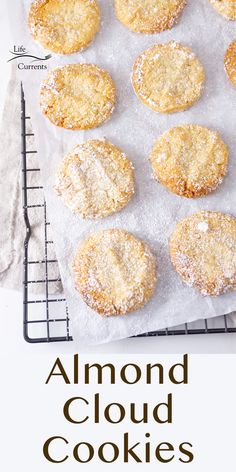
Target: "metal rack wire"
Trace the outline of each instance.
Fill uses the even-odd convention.
[[[43,190],[42,185],[34,186],[29,186],[28,181],[28,176],[30,172],[40,173],[39,165],[28,167],[28,157],[38,153],[36,150],[28,149],[28,139],[35,134],[28,130],[27,123],[30,118],[26,112],[26,105],[23,87],[21,83],[21,128],[22,150],[22,188],[23,212],[26,231],[24,246],[23,275],[23,332],[25,340],[30,343],[35,343],[72,341],[73,339],[70,333],[70,320],[65,297],[57,297],[50,295],[49,286],[51,284],[60,280],[51,278],[49,273],[51,264],[57,264],[57,260],[50,258],[48,249],[49,245],[53,245],[53,241],[48,237],[48,229],[50,225],[47,215],[47,206],[45,200],[32,205],[28,202],[28,194],[37,190]],[[236,333],[236,328],[230,323],[230,319],[225,315],[213,320],[201,320],[196,323],[187,323],[183,326],[142,334],[137,337],[145,337],[168,336],[224,333]],[[43,259],[35,260],[30,260],[30,253],[29,244],[32,232],[29,213],[31,208],[37,208],[43,212],[44,240],[43,255]],[[42,266],[44,276],[39,279],[31,279],[29,275],[30,266],[37,264]],[[38,298],[30,292],[30,287],[35,284],[39,284],[42,288],[43,296]],[[39,306],[39,314],[36,312]]]
[[[49,277],[49,266],[52,264],[57,264],[57,260],[48,258],[48,246],[54,242],[48,239],[48,228],[50,224],[47,217],[47,210],[46,201],[32,205],[28,204],[28,193],[37,190],[42,190],[43,186],[28,186],[28,173],[33,172],[39,173],[40,169],[36,167],[29,168],[27,160],[29,154],[37,154],[36,150],[28,150],[27,142],[29,137],[35,135],[27,130],[27,122],[30,118],[26,113],[26,106],[23,87],[21,83],[21,131],[22,153],[22,187],[23,213],[26,230],[24,245],[23,272],[23,332],[25,340],[30,343],[72,341],[72,336],[70,335],[69,322],[69,316],[65,298],[61,297],[53,297],[49,295],[49,284],[58,281]],[[43,212],[44,230],[44,255],[43,259],[37,260],[30,260],[29,249],[29,243],[31,235],[31,227],[29,215],[30,208],[39,208]],[[29,266],[38,264],[43,266],[44,278],[36,280],[30,280],[29,275]],[[30,286],[33,284],[40,284],[44,292],[44,296],[39,298],[30,296]],[[30,316],[30,308],[32,305],[34,309],[38,305],[43,308],[41,317],[40,315],[36,318]],[[40,335],[33,336],[29,331],[34,324],[41,328],[44,335]],[[60,326],[60,332],[62,327],[64,335],[53,335],[51,327],[56,324]],[[52,312],[51,308],[52,304],[61,305],[57,312],[63,313],[63,316],[55,316]]]

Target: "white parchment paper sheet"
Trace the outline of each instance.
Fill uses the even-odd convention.
[[[224,71],[223,61],[226,48],[236,36],[236,22],[229,22],[218,14],[207,0],[189,0],[179,24],[169,31],[156,35],[141,35],[132,33],[116,20],[112,0],[100,0],[102,15],[102,27],[93,44],[84,52],[65,57],[54,55],[50,61],[44,62],[49,68],[68,63],[91,62],[108,70],[116,83],[118,96],[117,105],[111,120],[99,128],[85,132],[64,130],[56,127],[42,116],[39,106],[39,86],[47,71],[31,70],[19,71],[25,87],[28,111],[31,115],[35,131],[49,212],[49,218],[53,226],[55,242],[70,315],[73,322],[73,338],[88,343],[98,343],[111,341],[145,332],[181,324],[185,322],[228,313],[236,309],[236,293],[228,294],[217,298],[203,297],[190,288],[183,284],[171,266],[168,250],[168,241],[177,221],[199,210],[206,209],[227,212],[236,215],[236,91],[231,85]],[[120,227],[132,232],[149,243],[158,260],[158,286],[154,297],[151,302],[138,312],[119,318],[103,319],[86,306],[74,288],[71,270],[71,261],[79,243],[91,232],[110,227]],[[95,222],[82,221],[71,213],[54,193],[53,188],[56,169],[62,157],[76,145],[87,139],[107,137],[106,138],[122,148],[128,155],[135,166],[136,186],[136,195],[127,208],[117,215]],[[209,196],[194,201],[175,196],[153,180],[148,156],[155,139],[168,128],[182,123],[196,123],[218,130],[230,149],[230,162],[228,175],[219,189]],[[202,99],[187,111],[170,115],[157,114],[140,103],[132,89],[130,78],[132,66],[137,56],[148,47],[156,43],[176,40],[192,48],[206,69],[206,83]],[[43,56],[47,53],[31,39],[27,25],[27,14],[30,0],[10,1],[10,13],[14,43],[25,46],[30,53]]]

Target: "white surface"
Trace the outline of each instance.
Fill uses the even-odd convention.
[[[53,55],[48,64],[50,69],[60,65],[79,62],[95,63],[110,72],[117,86],[117,106],[111,119],[101,127],[85,132],[63,130],[53,125],[41,114],[38,95],[41,83],[47,74],[45,70],[24,70],[20,75],[24,84],[28,110],[32,118],[40,161],[50,220],[52,225],[64,288],[74,329],[74,337],[78,342],[93,343],[107,342],[195,320],[204,316],[209,318],[236,310],[236,291],[220,297],[203,297],[183,283],[174,271],[170,260],[168,241],[177,221],[199,210],[213,210],[234,214],[236,198],[236,167],[234,163],[236,143],[234,124],[236,120],[235,91],[229,83],[224,71],[222,54],[232,39],[234,32],[234,24],[217,15],[209,3],[204,0],[189,0],[180,22],[176,27],[159,35],[134,35],[116,20],[112,1],[101,0],[102,16],[102,27],[93,44],[80,54],[64,57]],[[153,298],[143,309],[124,317],[103,318],[96,315],[82,300],[75,289],[71,265],[78,246],[90,232],[112,227],[124,228],[150,244],[157,258],[158,270],[158,284]],[[53,189],[58,164],[67,152],[80,142],[89,139],[96,139],[104,137],[120,146],[129,156],[135,167],[136,195],[123,211],[105,219],[93,221],[83,221],[66,208]],[[147,158],[155,139],[165,130],[181,123],[197,123],[218,130],[230,148],[229,172],[224,182],[217,191],[201,199],[188,199],[177,197],[155,182]],[[168,115],[157,114],[141,104],[134,94],[130,81],[132,66],[138,54],[156,42],[166,42],[176,40],[192,48],[204,66],[206,73],[206,81],[202,99],[187,111]],[[11,13],[13,36],[37,56],[46,52],[32,40],[26,25],[30,0],[24,0],[15,6],[15,15]]]
[[[13,350],[9,347],[1,367],[2,378],[0,412],[2,433],[1,442],[1,465],[4,472],[20,471],[47,472],[77,472],[83,470],[87,472],[122,472],[138,470],[144,472],[182,472],[186,470],[190,472],[210,471],[217,472],[235,472],[235,436],[236,410],[233,406],[235,401],[236,377],[231,373],[235,371],[235,356],[190,356],[189,361],[189,385],[173,385],[165,374],[165,385],[160,385],[155,370],[153,374],[153,381],[151,385],[145,384],[145,364],[160,362],[167,368],[181,360],[180,356],[143,355],[133,355],[125,356],[113,354],[79,356],[80,372],[78,385],[66,385],[60,377],[53,377],[51,383],[44,385],[55,361],[55,354],[44,355],[38,351],[12,356]],[[149,431],[152,448],[151,463],[136,464],[131,458],[128,464],[123,463],[122,457],[115,463],[107,465],[96,459],[84,467],[72,459],[72,449],[78,442],[85,441],[94,445],[96,450],[101,443],[109,441],[114,442],[121,446],[124,432],[128,432],[131,443],[141,442],[143,446],[137,448],[137,452],[142,454],[145,435]],[[193,446],[195,461],[185,467],[176,459],[167,465],[156,462],[153,452],[155,445],[164,441],[172,442],[176,450],[181,441],[189,441]],[[140,418],[144,402],[148,402],[149,424],[132,424],[128,416],[118,425],[109,424],[104,418],[103,412],[106,405],[118,401],[125,406],[128,414],[129,404],[135,402],[137,414]],[[91,381],[88,386],[83,384],[83,364],[88,363],[98,363],[102,365],[108,362],[115,364],[117,371],[117,383],[112,386],[106,374],[102,385],[97,385],[96,376],[91,375]],[[165,400],[171,391],[173,395],[173,424],[157,424],[152,417],[153,406]],[[68,399],[79,395],[88,400],[90,405],[74,404],[71,411],[78,418],[87,413],[90,418],[85,423],[78,425],[68,423],[63,414],[63,406]],[[126,385],[119,380],[120,368],[128,362],[138,364],[143,370],[144,375],[138,384]],[[55,458],[62,459],[65,454],[69,455],[68,461],[57,466],[46,461],[42,452],[43,445],[48,438],[57,434],[68,439],[68,446],[58,440],[50,450]],[[101,406],[100,411],[101,423],[95,424],[93,418],[93,395],[100,392]],[[73,355],[60,356],[68,374],[72,379]],[[118,410],[112,410],[113,414]]]
[[[207,336],[196,336],[168,338],[163,338],[133,339],[88,349],[89,352],[126,352],[135,353],[154,352],[152,353],[191,352],[236,353],[236,335],[213,335]],[[9,350],[10,345],[12,349],[12,356],[15,352],[19,356],[26,354],[30,357],[31,353],[59,353],[74,352],[79,349],[74,343],[70,343],[43,345],[29,345],[23,340],[22,331],[22,296],[18,293],[1,289],[0,292],[0,310],[2,321],[1,330],[3,334],[1,341],[1,349],[3,353]],[[6,61],[8,58],[8,52],[12,47],[9,38],[9,30],[6,18],[6,12],[4,2],[0,2],[0,29],[2,37],[0,44],[1,70],[0,105],[0,114],[2,111],[2,107],[5,93],[6,85],[8,81],[10,68]]]

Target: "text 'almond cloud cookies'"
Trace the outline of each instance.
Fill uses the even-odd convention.
[[[147,106],[156,112],[165,113],[171,113],[184,110],[192,106],[200,97],[202,93],[205,76],[203,67],[195,55],[192,50],[172,40],[170,43],[162,44],[157,44],[144,51],[137,59],[133,68],[132,81],[134,90],[140,100]]]
[[[226,145],[222,140],[217,132],[213,131],[201,126],[195,125],[182,125],[171,129],[165,132],[156,142],[153,148],[150,156],[154,177],[174,193],[180,196],[184,196],[189,198],[198,197],[205,195],[216,189],[223,179],[227,171],[228,157],[228,149]]]
[[[236,87],[236,40],[234,40],[229,46],[226,52],[224,60],[225,69],[228,76],[232,84]]]
[[[100,28],[100,9],[97,0],[37,0],[32,3],[30,10],[28,21],[33,38],[43,47],[55,53],[64,54],[69,54],[80,51],[89,45]]]
[[[101,218],[118,211],[125,207],[134,193],[134,176],[133,167],[127,156],[118,148],[109,142],[101,140],[92,140],[79,145],[70,153],[65,157],[60,165],[56,180],[55,190],[61,196],[65,203],[73,212],[78,214],[83,218]]]
[[[171,28],[177,21],[183,9],[186,4],[186,0],[115,0],[115,8],[117,17],[123,24],[134,32],[143,33],[158,33]]]
[[[221,213],[209,211],[203,211],[186,218],[178,223],[171,238],[170,245],[170,252],[173,265],[180,276],[188,285],[198,290],[203,295],[217,296],[232,291],[236,289],[236,219],[229,215]]]
[[[56,68],[50,72],[41,86],[40,97],[40,102],[43,113],[53,124],[68,129],[78,129],[83,130],[99,126],[109,118],[113,111],[116,98],[116,94],[114,82],[108,72],[92,64],[74,64]]]
[[[218,12],[226,18],[230,20],[236,20],[236,1],[234,0],[209,0],[210,2]]]
[[[90,236],[83,242],[76,255],[73,264],[73,270],[75,278],[75,287],[80,293],[87,305],[100,314],[104,316],[121,315],[137,310],[145,305],[153,295],[156,284],[156,263],[155,258],[146,244],[129,233],[119,229],[110,229],[100,231]]]

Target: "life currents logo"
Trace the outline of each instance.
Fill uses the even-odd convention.
[[[9,51],[11,55],[7,62],[11,62],[15,61],[17,62],[17,66],[19,70],[44,70],[48,68],[47,63],[51,58],[53,56],[50,54],[46,55],[43,57],[36,56],[32,54],[23,46],[22,45],[18,46],[14,45],[13,49]]]

